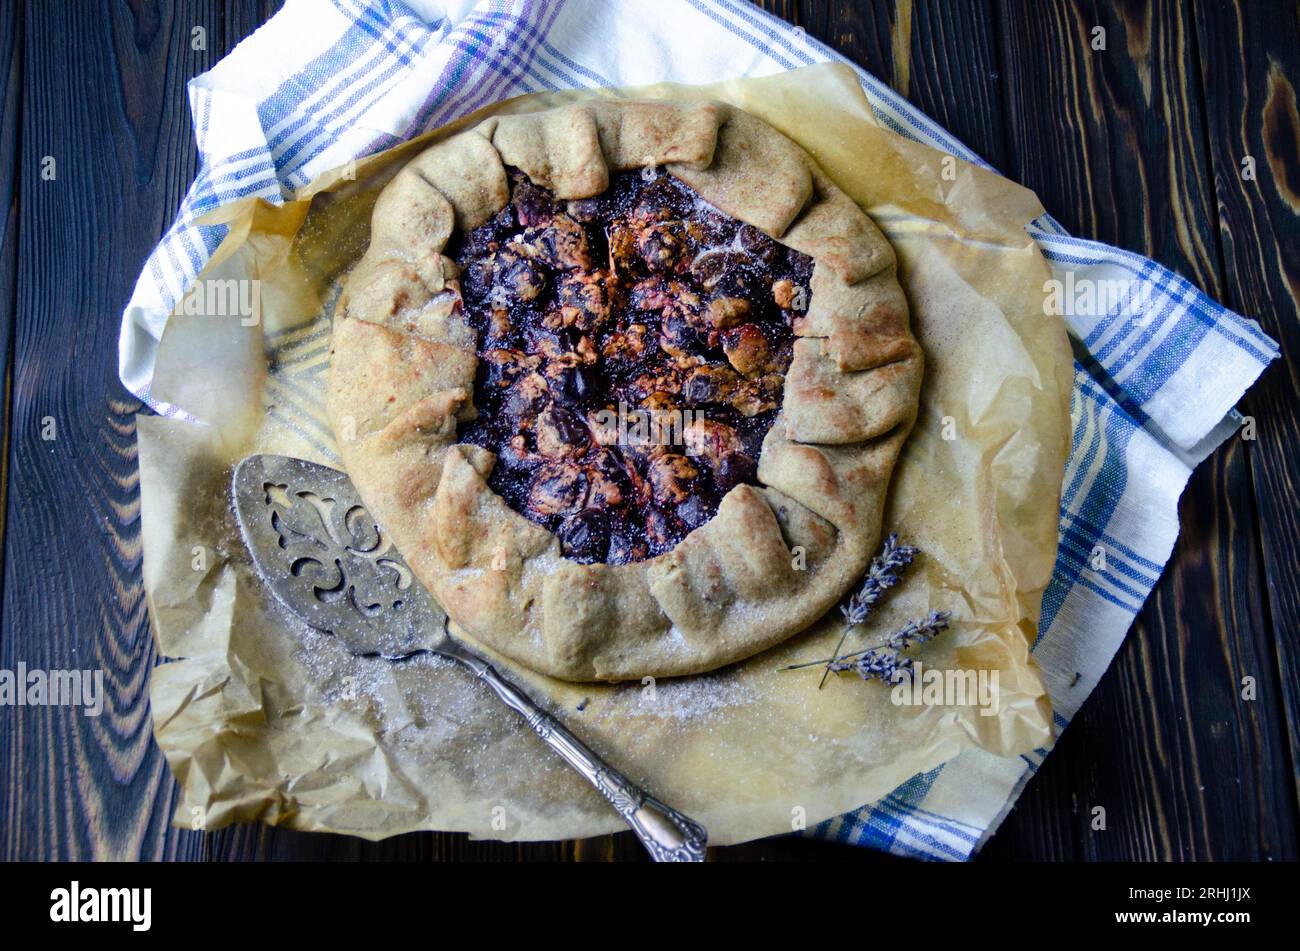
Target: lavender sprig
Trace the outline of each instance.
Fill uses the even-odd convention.
[[[885,683],[896,684],[913,676],[913,659],[902,655],[905,649],[925,643],[947,628],[950,616],[948,612],[933,611],[926,619],[911,621],[892,634],[883,645],[844,655],[828,660],[828,670],[838,672],[852,670],[858,673],[863,680],[878,679]]]
[[[855,627],[865,622],[874,606],[886,590],[898,583],[902,572],[913,560],[917,552],[915,547],[898,544],[898,533],[891,533],[886,539],[879,554],[872,561],[861,585],[840,609],[846,620],[846,627],[834,652],[838,656],[850,631]],[[818,689],[822,689],[832,669],[833,658],[827,665]]]
[[[892,532],[884,542],[881,552],[872,561],[866,576],[858,590],[840,608],[850,626],[862,624],[867,618],[875,604],[887,589],[898,583],[902,571],[911,564],[917,552],[916,547],[898,544],[898,535]]]

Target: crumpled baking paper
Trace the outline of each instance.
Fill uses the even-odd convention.
[[[781,671],[788,664],[830,656],[844,629],[838,613],[767,653],[706,676],[616,685],[560,683],[494,660],[617,767],[708,827],[713,845],[789,832],[860,806],[972,746],[1006,757],[1049,744],[1051,708],[1030,648],[1055,553],[1060,480],[1069,445],[1070,352],[1063,323],[1042,313],[1047,264],[1023,228],[1042,211],[1031,191],[878,127],[853,73],[840,65],[820,66],[706,87],[660,86],[621,92],[632,97],[723,100],[749,110],[803,145],[841,187],[871,214],[896,246],[913,324],[928,356],[919,420],[895,471],[885,526],[923,551],[903,581],[845,645],[857,650],[931,609],[953,612],[952,628],[916,653],[924,668],[997,671],[997,709],[979,703],[896,705],[890,687],[839,674],[818,689],[822,670]],[[293,620],[259,583],[235,526],[229,491],[232,464],[251,452],[278,452],[338,466],[323,407],[329,316],[341,276],[364,250],[375,195],[406,159],[431,142],[497,111],[531,111],[603,92],[543,94],[516,99],[320,178],[280,207],[249,199],[220,209],[209,220],[229,224],[229,234],[169,324],[161,342],[152,393],[199,420],[139,417],[144,573],[150,617],[165,662],[152,673],[151,700],[155,735],[182,790],[174,822],[208,829],[251,820],[376,839],[413,830],[458,830],[495,840],[575,838],[618,831],[621,821],[602,799],[466,672],[435,658],[394,664],[349,656],[335,639]]]

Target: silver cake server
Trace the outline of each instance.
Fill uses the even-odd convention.
[[[424,653],[446,657],[465,667],[522,717],[538,736],[585,777],[623,817],[656,861],[704,861],[707,831],[698,823],[656,799],[606,763],[559,722],[503,677],[484,659],[449,634],[446,617],[364,507],[346,473],[303,460],[261,453],[243,459],[234,470],[233,495],[239,526],[260,575],[278,599],[311,627],[335,635],[353,654],[399,661]]]

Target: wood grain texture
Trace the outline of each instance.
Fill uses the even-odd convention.
[[[1173,559],[1108,674],[1024,798],[1045,797],[1048,816],[1072,815],[1076,842],[1057,856],[1102,859],[1253,859],[1296,856],[1297,819],[1286,733],[1275,708],[1238,700],[1238,682],[1246,671],[1260,670],[1261,692],[1278,691],[1272,630],[1260,583],[1259,534],[1245,455],[1231,443],[1196,470],[1180,504],[1182,534]],[[1177,2],[1106,4],[1008,1],[999,4],[1009,136],[1010,174],[1036,191],[1050,212],[1074,233],[1142,252],[1189,278],[1212,296],[1222,298],[1224,285],[1214,225],[1217,211],[1206,141],[1204,90],[1199,76],[1197,38],[1189,3]],[[1012,854],[1024,810],[1013,816],[988,855]],[[1092,808],[1107,809],[1107,832],[1091,829]],[[1056,782],[1049,790],[1037,785],[1049,777]]]
[[[141,588],[134,416],[141,405],[123,393],[116,379],[117,323],[140,265],[167,224],[197,168],[183,84],[225,52],[219,45],[196,54],[189,42],[192,25],[220,21],[220,2],[203,3],[26,4],[24,30],[17,299],[14,326],[3,619],[0,667],[102,668],[107,698],[103,715],[90,719],[71,707],[7,709],[0,735],[0,763],[5,764],[3,854],[9,858],[200,858],[203,840],[168,829],[176,789],[151,735],[146,680],[155,659]],[[46,156],[55,162],[53,181],[40,177]]]
[[[1282,356],[1243,401],[1242,412],[1253,416],[1259,438],[1242,443],[1252,483],[1271,626],[1276,642],[1276,694],[1259,698],[1281,709],[1288,734],[1293,795],[1300,795],[1300,587],[1296,582],[1296,567],[1300,562],[1300,481],[1300,317],[1300,109],[1297,105],[1297,87],[1300,83],[1300,10],[1295,3],[1249,4],[1194,3],[1196,34],[1201,52],[1200,77],[1206,96],[1208,148],[1218,203],[1218,235],[1225,279],[1223,300],[1239,312],[1255,317],[1281,345]],[[1245,177],[1244,159],[1254,165],[1254,178]]]
[[[23,25],[21,4],[10,4],[0,11],[0,302],[4,315],[0,322],[0,366],[3,370],[2,407],[0,411],[0,540],[4,538],[5,503],[7,484],[11,366],[10,360],[17,287],[18,157],[22,79]],[[0,566],[4,550],[0,544]],[[4,601],[0,593],[0,607]]]
[[[906,89],[896,82],[895,88],[995,168],[1006,168],[1006,134],[1001,93],[1002,83],[999,61],[997,9],[992,0],[977,0],[956,4],[927,0],[915,3],[910,18],[910,46],[906,49],[910,60]],[[895,42],[895,73],[901,47]],[[895,35],[901,32],[896,20]]]
[[[956,4],[933,0],[908,0],[904,2],[860,4],[802,3],[802,24],[812,36],[884,80],[995,167],[1004,165],[1005,143],[996,34],[996,7],[992,0],[973,0]]]
[[[1300,197],[1295,86],[1300,80],[1296,10],[1263,17],[1251,5],[1181,0],[1112,4],[1033,0],[763,1],[763,5],[885,79],[994,165],[1031,186],[1067,228],[1154,256],[1243,312],[1259,316],[1292,360],[1270,371],[1244,407],[1258,418],[1259,442],[1233,442],[1198,470],[1180,506],[1184,529],[1174,560],[1112,668],[981,859],[1297,858],[1296,724],[1300,723],[1296,495],[1300,262],[1294,240]],[[628,833],[569,843],[501,844],[447,834],[410,835],[377,844],[250,825],[203,833],[169,827],[176,789],[148,732],[146,675],[155,662],[140,589],[134,411],[115,378],[117,317],[146,255],[166,226],[197,167],[183,87],[275,12],[274,0],[3,4],[0,16],[0,290],[13,315],[0,326],[0,354],[13,368],[6,394],[5,547],[0,666],[103,667],[110,707],[97,721],[64,709],[6,710],[0,722],[0,855],[6,858],[174,858],[195,860],[644,861],[640,847]],[[788,837],[709,851],[712,860],[896,860],[863,850]],[[1244,183],[1236,168],[1247,152],[1258,157],[1259,179]],[[1259,700],[1242,702],[1235,685],[1247,674],[1257,677]],[[55,182],[40,182],[39,161],[49,154],[59,163]],[[1107,807],[1108,832],[1088,828],[1095,805]],[[1105,52],[1088,46],[1095,25],[1108,31]],[[207,50],[189,48],[194,26],[206,28]],[[58,439],[39,438],[45,418],[55,419]]]

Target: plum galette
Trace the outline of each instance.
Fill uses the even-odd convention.
[[[724,104],[599,100],[541,112],[490,118],[417,154],[384,188],[374,208],[369,249],[349,276],[335,312],[329,390],[330,413],[344,463],[368,507],[456,624],[473,638],[534,670],[573,681],[695,674],[747,657],[812,625],[860,578],[877,543],[891,470],[916,415],[922,365],[889,245],[872,222],[792,141],[746,112]]]

